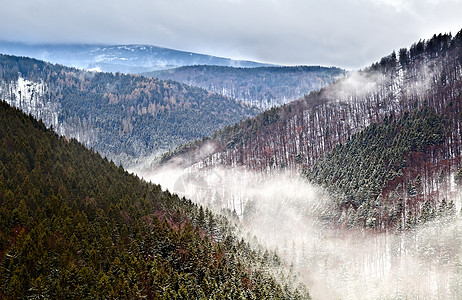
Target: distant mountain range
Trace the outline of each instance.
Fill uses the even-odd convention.
[[[227,66],[251,68],[255,67],[270,66],[269,64],[264,64],[251,61],[236,60],[208,55],[176,50],[149,45],[109,45],[87,44],[30,44],[15,42],[0,41],[0,54],[8,54],[18,56],[25,56],[73,67],[87,69],[91,69],[109,72],[136,73],[167,69],[191,65],[208,65]]]
[[[169,79],[181,82],[190,85],[203,88],[209,91],[231,97],[239,101],[264,109],[288,103],[301,97],[314,90],[318,90],[345,75],[345,71],[334,67],[308,66],[239,68],[223,66],[214,66],[200,65],[198,66],[186,66],[173,69],[142,73],[144,75],[161,79]]]

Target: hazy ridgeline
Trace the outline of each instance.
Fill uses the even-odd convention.
[[[173,69],[154,72],[144,73],[144,75],[166,80],[169,79],[205,89],[209,91],[227,96],[250,105],[265,109],[285,104],[298,99],[310,92],[321,88],[330,84],[339,78],[345,76],[346,72],[338,68],[332,67],[310,66],[239,68],[216,66],[196,65],[198,66],[186,66]]]

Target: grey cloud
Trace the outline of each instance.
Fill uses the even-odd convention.
[[[311,64],[334,65],[346,68],[360,68],[366,66],[395,49],[407,46],[421,38],[428,38],[435,33],[461,30],[462,0],[326,0],[199,0],[194,1],[182,0],[157,1],[139,0],[102,0],[98,1],[86,0],[77,1],[37,0],[11,1],[1,0],[3,15],[0,21],[0,39],[37,42],[76,42],[117,44],[124,43],[142,43],[241,59],[249,59],[280,64]]]

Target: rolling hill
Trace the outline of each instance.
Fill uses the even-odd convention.
[[[256,115],[259,110],[226,97],[180,83],[118,73],[91,72],[52,64],[30,58],[0,55],[0,97],[12,105],[43,120],[47,126],[52,126],[60,134],[70,138],[74,137],[87,146],[93,148],[118,163],[128,165],[140,157],[159,154],[182,144],[211,134],[216,130],[245,118]]]
[[[338,68],[331,67],[329,68],[317,66],[273,67],[237,68],[233,67],[213,66],[201,65],[203,66],[188,66],[172,69],[153,72],[143,73],[145,75],[161,79],[169,79],[187,84],[193,86],[200,87],[212,92],[228,96],[242,102],[264,109],[268,109],[274,106],[278,106],[296,100],[314,90],[318,90],[345,75],[345,71]]]

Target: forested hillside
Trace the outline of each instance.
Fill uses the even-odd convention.
[[[415,110],[412,114],[406,113],[399,119],[394,119],[392,115],[379,124],[373,123],[361,132],[350,137],[345,144],[341,143],[309,169],[305,169],[305,176],[314,182],[323,186],[330,191],[335,201],[336,209],[325,215],[344,225],[381,229],[396,227],[400,229],[409,229],[418,224],[424,223],[439,216],[455,213],[454,197],[451,193],[455,189],[452,177],[462,163],[460,138],[456,145],[451,145],[452,141],[446,137],[462,123],[461,109],[451,110],[455,107],[451,104],[445,114],[437,115],[434,110],[427,107]]]
[[[424,211],[424,203],[428,202],[427,208],[435,210],[444,203],[454,188],[453,176],[460,169],[462,144],[461,138],[462,68],[462,30],[453,37],[449,34],[434,35],[431,39],[415,43],[408,49],[402,48],[364,70],[356,72],[318,92],[314,92],[295,102],[267,111],[256,117],[225,128],[206,141],[189,144],[163,156],[163,163],[181,154],[183,165],[201,168],[214,165],[245,166],[250,169],[269,173],[283,169],[299,172],[303,171],[313,181],[330,186],[338,193],[335,218],[342,223],[378,228],[416,223]],[[203,152],[204,145],[213,152]],[[376,208],[377,215],[367,215]],[[382,199],[390,199],[385,203],[381,203]]]
[[[161,79],[169,79],[181,82],[186,84],[203,88],[209,91],[231,97],[245,103],[265,109],[280,105],[296,100],[314,90],[318,90],[334,81],[338,78],[344,75],[344,71],[338,68],[331,67],[331,68],[316,66],[276,67],[240,68],[230,67],[198,65],[200,66],[187,66],[174,69],[145,73],[145,75]]]
[[[303,287],[293,288],[292,277],[271,277],[269,270],[275,268],[281,270],[282,263],[275,253],[263,249],[256,251],[234,234],[235,229],[224,217],[213,215],[210,211],[162,190],[159,186],[145,182],[86,148],[74,139],[68,140],[45,128],[43,123],[2,102],[0,106],[0,299],[50,298],[55,299],[109,298],[190,299],[214,298],[251,299],[284,298],[289,299],[305,299],[310,297]]]
[[[216,130],[258,113],[258,110],[228,98],[176,82],[147,78],[141,76],[91,72],[51,64],[28,58],[0,55],[0,97],[12,105],[43,120],[47,126],[52,126],[59,134],[76,138],[81,142],[114,160],[125,165],[135,158],[146,155],[157,154],[185,143],[211,134]]]

